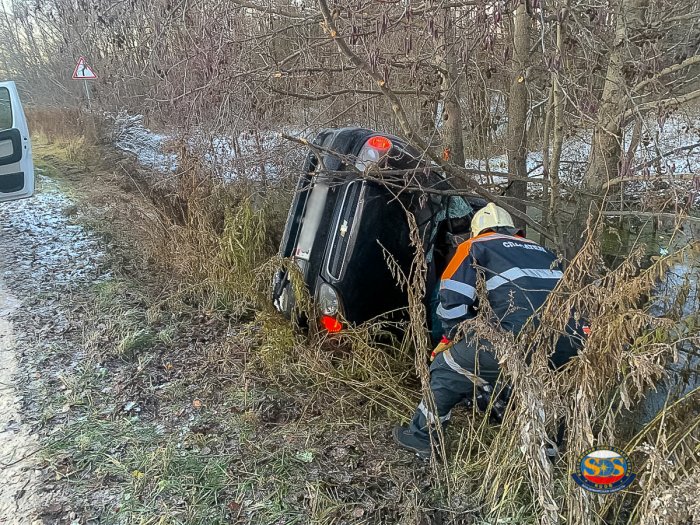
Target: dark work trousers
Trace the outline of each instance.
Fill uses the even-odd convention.
[[[449,349],[437,355],[430,367],[430,387],[434,397],[435,412],[431,410],[431,405],[428,400],[422,400],[418,407],[410,425],[410,429],[416,437],[429,442],[429,428],[438,421],[445,427],[450,418],[452,408],[459,403],[471,398],[474,393],[474,382],[467,376],[474,374],[491,385],[495,385],[499,375],[498,363],[493,354],[489,351],[490,347],[482,342],[477,349],[476,342],[462,340]]]

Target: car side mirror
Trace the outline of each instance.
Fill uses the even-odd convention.
[[[2,166],[18,162],[22,159],[22,138],[19,130],[15,128],[0,131],[0,166]]]

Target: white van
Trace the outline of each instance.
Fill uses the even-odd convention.
[[[34,191],[34,170],[31,143],[25,116],[14,81],[0,82],[0,202],[8,201],[31,197]]]

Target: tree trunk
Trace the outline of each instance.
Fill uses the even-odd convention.
[[[526,123],[528,107],[528,96],[526,84],[526,73],[529,51],[529,19],[526,7],[526,0],[521,0],[516,10],[513,25],[513,53],[512,66],[513,72],[510,90],[508,110],[508,130],[506,147],[508,158],[508,170],[511,175],[523,180],[512,180],[506,192],[508,196],[516,199],[512,204],[518,209],[525,212],[527,207],[524,202],[527,197],[527,182],[523,179],[527,177],[527,136]],[[517,227],[524,228],[526,224],[520,218],[515,221]]]
[[[433,143],[432,137],[435,133],[435,127],[438,105],[436,100],[427,98],[420,102],[420,105],[418,109],[419,113],[419,129],[424,136],[431,138],[430,142]],[[437,92],[437,86],[435,88]]]
[[[451,9],[446,9],[444,18],[443,49],[443,55],[440,60],[441,74],[442,79],[441,88],[443,94],[442,121],[442,133],[446,159],[463,168],[465,161],[462,125],[461,110],[459,101],[460,87],[460,76],[457,61],[455,46],[456,40],[453,14]]]
[[[545,113],[545,120],[543,133],[542,156],[543,183],[542,190],[542,208],[543,212],[542,223],[545,227],[551,226],[550,199],[550,188],[549,184],[550,180],[549,172],[550,166],[550,152],[551,134],[554,108],[554,88],[550,87]],[[543,233],[540,233],[540,244],[546,243],[546,238]]]
[[[644,14],[650,0],[620,0],[617,16],[614,40],[611,47],[605,81],[593,136],[592,146],[588,165],[583,183],[584,194],[579,198],[573,224],[564,234],[564,240],[569,248],[571,256],[580,248],[585,240],[583,236],[589,217],[594,224],[599,218],[605,196],[603,190],[607,182],[618,177],[622,151],[622,142],[623,136],[622,121],[629,102],[626,90],[628,82],[625,76],[626,62],[631,59],[638,44],[633,37],[640,31],[644,24]]]
[[[569,2],[567,1],[565,5],[567,9],[562,8],[559,12],[557,27],[557,59],[554,63],[558,66],[552,73],[552,104],[554,133],[552,147],[552,152],[548,167],[549,179],[551,184],[547,214],[550,220],[548,224],[552,227],[558,250],[563,250],[561,212],[560,205],[560,164],[564,135],[564,112],[566,103],[560,77],[561,72],[564,66],[564,42],[566,26],[566,17],[564,13],[568,12]]]

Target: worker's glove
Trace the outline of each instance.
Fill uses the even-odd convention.
[[[448,339],[444,335],[440,342],[431,353],[430,359],[431,363],[436,357],[440,353],[452,347],[454,343]]]

